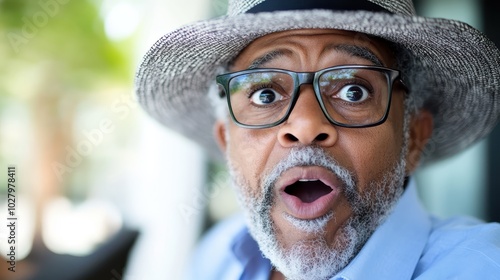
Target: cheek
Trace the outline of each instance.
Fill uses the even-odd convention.
[[[264,172],[268,167],[269,159],[270,155],[274,148],[276,142],[271,129],[243,129],[233,124],[229,124],[229,139],[230,139],[227,152],[232,164],[245,178],[249,183],[250,181],[252,187],[257,187],[259,180]]]
[[[364,186],[370,181],[377,179],[383,173],[391,167],[398,158],[398,153],[395,151],[398,144],[394,137],[387,137],[387,133],[379,133],[379,131],[365,131],[362,136],[356,136],[345,139],[349,142],[346,149],[347,155],[352,166],[351,170],[355,172],[360,185],[360,186]]]
[[[403,144],[403,114],[402,110],[398,109],[392,111],[387,121],[381,125],[372,128],[341,130],[344,137],[339,137],[340,143],[343,146],[347,163],[351,165],[350,167],[356,174],[358,178],[360,187],[365,186],[371,181],[378,180],[399,161]]]

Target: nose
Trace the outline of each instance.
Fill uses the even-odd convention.
[[[290,147],[315,144],[324,147],[329,147],[334,145],[337,140],[337,130],[335,126],[330,123],[322,111],[311,85],[302,85],[300,94],[294,107],[287,120],[280,127],[278,134],[278,142],[284,147]]]

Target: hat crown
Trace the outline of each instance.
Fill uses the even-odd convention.
[[[390,12],[395,14],[399,14],[408,16],[412,16],[416,15],[415,9],[412,0],[357,0],[354,2],[370,2],[377,5],[386,10]],[[251,9],[262,3],[272,1],[278,2],[279,0],[229,0],[227,16],[234,16],[245,13]],[[354,0],[324,0],[321,2],[329,2],[333,5],[339,2],[351,2]],[[282,3],[287,3],[288,1],[280,1]],[[311,9],[315,9],[313,5]]]

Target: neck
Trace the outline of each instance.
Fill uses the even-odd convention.
[[[282,273],[281,273],[278,271],[274,269],[272,271],[269,279],[272,280],[285,280],[285,278]]]

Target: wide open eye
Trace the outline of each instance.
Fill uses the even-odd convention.
[[[365,87],[358,85],[346,85],[340,90],[336,96],[337,97],[345,101],[352,103],[359,103],[365,101],[368,97],[369,99],[369,92]]]
[[[274,90],[270,88],[264,88],[256,91],[250,96],[251,102],[257,105],[268,105],[281,100],[283,99],[283,96]]]

